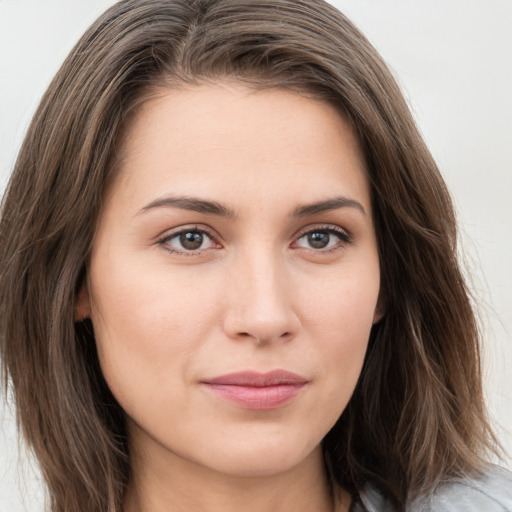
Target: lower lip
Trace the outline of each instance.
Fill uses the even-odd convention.
[[[305,384],[286,384],[266,386],[261,387],[217,384],[210,384],[206,383],[205,385],[210,391],[224,399],[242,408],[254,410],[270,410],[279,408],[291,402],[300,392],[303,388]]]

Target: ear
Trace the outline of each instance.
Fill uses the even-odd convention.
[[[373,325],[377,324],[380,320],[384,317],[385,313],[376,309],[373,320]]]
[[[385,295],[381,289],[378,299],[374,314],[373,323],[373,325],[377,324],[385,315],[386,311],[386,304]]]
[[[80,289],[77,299],[77,304],[75,310],[75,315],[74,322],[80,322],[85,319],[90,318],[91,312],[90,300],[88,288],[86,280]]]

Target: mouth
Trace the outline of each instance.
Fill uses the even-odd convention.
[[[241,408],[255,410],[273,410],[288,404],[301,392],[308,382],[308,380],[294,373],[283,370],[275,370],[267,373],[260,373],[251,371],[237,372],[208,379],[201,381],[201,385],[217,396]]]

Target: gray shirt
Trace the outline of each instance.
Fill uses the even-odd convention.
[[[496,466],[490,466],[488,470],[478,478],[470,478],[457,480],[441,485],[430,495],[419,498],[408,508],[406,512],[512,512],[512,472]],[[353,504],[350,512],[398,512],[372,485],[367,485],[360,495],[360,501]]]

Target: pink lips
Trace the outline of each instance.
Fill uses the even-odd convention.
[[[297,396],[308,381],[296,374],[283,370],[275,370],[267,373],[261,373],[249,371],[233,373],[205,380],[201,382],[207,389],[224,399],[242,408],[256,410],[271,410],[283,406],[291,401]]]

